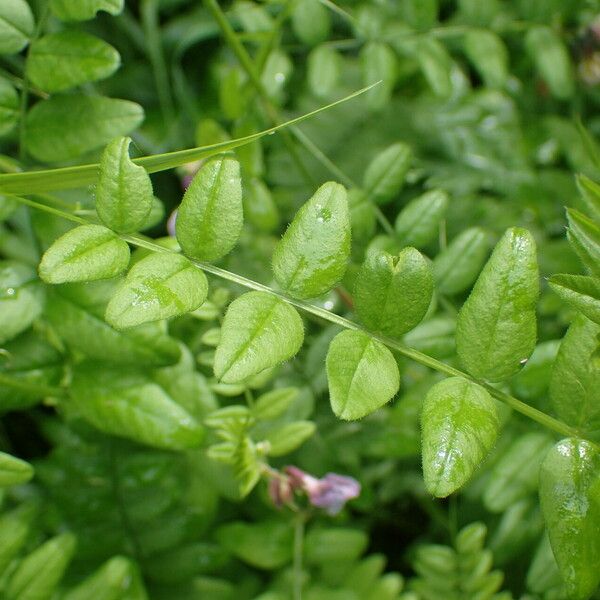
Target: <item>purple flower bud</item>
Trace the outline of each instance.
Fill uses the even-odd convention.
[[[291,501],[293,494],[293,490],[289,480],[283,477],[274,477],[269,481],[268,488],[268,492],[271,499],[275,506],[278,508]]]

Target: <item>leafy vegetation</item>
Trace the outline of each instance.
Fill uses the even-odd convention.
[[[230,0],[1,0],[0,5],[0,597],[10,600],[168,600],[586,600],[600,597],[600,150],[599,145],[600,4],[595,0]]]

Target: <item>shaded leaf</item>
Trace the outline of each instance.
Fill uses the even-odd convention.
[[[567,236],[571,244],[584,264],[594,276],[600,277],[600,226],[591,219],[582,213],[574,209],[567,209],[567,218],[569,223],[569,227],[567,231]]]
[[[24,0],[2,0],[0,7],[0,54],[12,54],[20,52],[28,43],[34,32],[34,18],[28,3]]]
[[[7,135],[16,125],[19,118],[19,100],[17,92],[11,83],[0,76],[0,136]],[[0,216],[4,213],[0,208]],[[0,217],[0,221],[4,219]]]
[[[507,49],[502,40],[497,34],[492,31],[484,29],[471,29],[465,34],[464,43],[464,49],[467,56],[479,74],[483,79],[487,87],[494,88],[503,88],[509,75],[508,64],[509,57]]]
[[[0,488],[24,483],[30,480],[33,476],[33,468],[29,463],[3,452],[0,452]]]
[[[562,274],[552,276],[549,280],[550,287],[566,302],[574,308],[596,323],[600,325],[600,279],[596,277]]]
[[[105,11],[112,15],[117,15],[123,10],[124,0],[50,0],[50,6],[55,15],[62,20],[69,21],[80,21],[93,19],[98,11]]]
[[[309,438],[314,434],[316,427],[314,423],[309,421],[298,421],[277,427],[266,436],[265,440],[268,444],[267,455],[276,457],[291,453],[303,444]]]
[[[125,135],[134,129],[142,122],[144,115],[143,109],[137,104],[129,101],[81,94],[53,96],[36,104],[29,112],[26,119],[26,147],[31,155],[42,162],[51,163],[67,161],[76,158],[85,153],[100,147],[117,136]]]
[[[412,149],[404,143],[397,143],[388,147],[376,155],[367,166],[363,180],[363,185],[367,194],[378,204],[385,204],[389,202],[397,195],[404,185],[406,175],[412,160]]]
[[[422,248],[437,236],[440,223],[444,218],[448,205],[448,194],[442,190],[431,190],[410,202],[399,214],[395,223],[395,228],[399,239],[402,244]]]
[[[107,78],[116,71],[120,64],[120,55],[111,45],[96,37],[80,31],[68,30],[55,33],[47,34],[32,43],[28,55],[26,73],[34,84],[43,90],[50,92],[62,91],[89,82]]]

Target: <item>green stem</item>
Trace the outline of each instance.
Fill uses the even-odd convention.
[[[23,70],[23,80],[21,92],[21,96],[19,114],[19,156],[22,162],[26,156],[25,146],[26,128],[26,115],[28,104],[30,85],[29,79],[27,75],[27,63],[31,46],[40,36],[49,13],[49,4],[46,0],[42,9],[35,31],[28,48]]]
[[[294,521],[294,535],[293,558],[293,600],[302,600],[303,576],[303,551],[304,541],[305,517],[302,512],[298,512]]]
[[[158,10],[158,4],[156,0],[143,0],[140,11],[146,40],[146,51],[151,63],[152,69],[154,76],[157,93],[162,114],[165,123],[171,124],[175,119],[175,108],[172,96],[166,63],[164,58],[162,41],[160,33]]]
[[[519,400],[497,389],[491,385],[417,350],[407,346],[394,339],[371,331],[359,324],[325,309],[295,298],[257,282],[209,263],[205,263],[188,257],[191,262],[201,269],[218,277],[246,288],[270,294],[299,309],[329,322],[350,330],[358,331],[387,346],[402,356],[450,377],[461,377],[471,381],[485,388],[491,396],[506,404],[519,413],[564,436],[586,439],[582,432]],[[90,222],[78,216],[17,196],[10,196],[24,204],[79,223],[88,223]],[[133,245],[146,248],[152,251],[176,253],[174,251],[163,247],[138,235],[120,235],[122,239]],[[594,445],[595,441],[587,439]]]

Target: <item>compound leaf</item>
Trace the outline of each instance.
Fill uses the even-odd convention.
[[[588,318],[598,324],[600,324],[600,279],[596,277],[564,274],[553,275],[549,280],[549,285],[562,299],[574,308],[578,310]]]
[[[540,473],[540,501],[553,552],[570,598],[574,600],[585,600],[590,597],[600,582],[600,488],[600,453],[590,442],[573,438],[567,438],[557,443],[548,453],[542,465]]]
[[[532,353],[535,346],[537,330],[535,308],[539,292],[538,272],[535,243],[532,235],[526,229],[510,228],[498,243],[480,275],[469,297],[459,313],[456,336],[457,351],[462,363],[473,376],[492,381],[501,381],[515,374]]]
[[[184,253],[194,258],[202,260],[215,260],[224,256],[230,252],[237,242],[243,225],[242,189],[239,163],[231,158],[220,158],[211,161],[200,169],[187,189],[178,211],[176,226],[176,235]]]
[[[346,190],[340,184],[329,182],[321,186],[308,202],[301,207],[276,248],[273,257],[273,269],[276,280],[282,288],[297,298],[312,298],[323,294],[331,289],[344,275],[350,252],[350,221]]]
[[[421,419],[422,427],[422,446],[424,479],[428,491],[437,497],[445,497],[457,490],[468,481],[477,467],[495,443],[500,427],[500,423],[495,404],[489,393],[482,387],[461,377],[452,377],[433,386],[425,398]]]
[[[205,301],[208,290],[208,282],[203,272],[184,257],[179,254],[158,252],[150,255],[135,264],[108,303],[106,311],[106,319],[114,328],[121,329],[136,326],[146,322],[155,321],[185,314],[196,309]]]
[[[39,267],[40,277],[46,282],[52,284],[91,281],[115,277],[125,271],[129,263],[130,253],[128,245],[109,229],[100,225],[89,224],[72,229],[56,240],[44,254]]]
[[[301,347],[304,335],[302,320],[293,307],[274,296],[263,292],[250,292],[241,296],[231,303],[225,315],[221,331],[221,337],[215,353],[214,371],[217,378],[226,383],[237,383],[264,370],[275,366],[293,357]]]
[[[356,278],[354,293],[355,308],[362,322],[370,329],[394,337],[398,337],[415,327],[424,317],[430,304],[433,291],[433,278],[428,261],[420,252],[413,248],[404,248],[397,257],[384,252],[375,252],[369,253]]]
[[[347,330],[338,334],[331,342],[326,359],[326,369],[332,410],[337,417],[346,420],[355,420],[370,414],[391,400],[399,389],[400,377],[396,362],[392,354],[383,344],[358,331]]]

